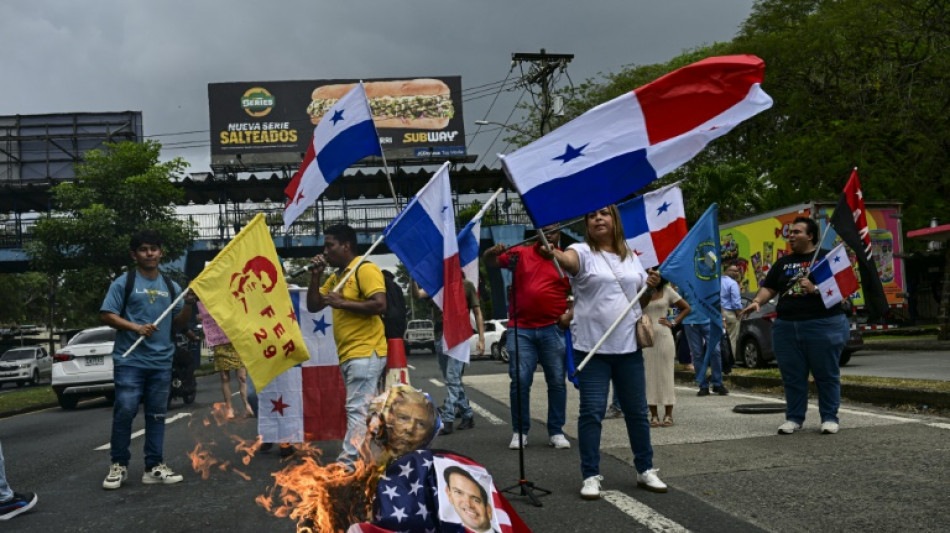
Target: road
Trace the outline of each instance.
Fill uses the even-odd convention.
[[[847,405],[841,411],[842,429],[836,436],[818,435],[816,409],[812,406],[803,432],[792,436],[778,436],[774,430],[782,420],[781,414],[747,415],[732,412],[736,404],[776,402],[778,398],[735,391],[730,396],[698,398],[689,384],[677,387],[676,426],[654,430],[655,463],[670,488],[669,494],[654,494],[638,489],[622,420],[606,420],[602,443],[605,498],[595,502],[581,501],[576,436],[577,392],[569,387],[566,433],[575,449],[558,451],[545,445],[543,377],[539,372],[531,399],[533,426],[524,456],[525,479],[552,492],[539,498],[544,507],[536,507],[516,489],[509,497],[515,509],[535,532],[640,531],[750,532],[944,530],[950,519],[946,496],[950,491],[950,420]],[[133,441],[129,483],[117,491],[103,491],[100,484],[107,471],[111,410],[101,401],[89,402],[68,413],[57,408],[0,420],[0,428],[9,479],[16,491],[36,491],[41,499],[35,510],[4,524],[3,531],[295,531],[293,520],[271,516],[253,501],[270,487],[272,473],[300,456],[282,463],[275,451],[258,455],[245,466],[234,449],[238,438],[252,438],[257,433],[254,419],[229,421],[220,426],[209,416],[211,404],[220,395],[216,376],[201,379],[197,403],[186,407],[175,404],[166,431],[166,461],[186,475],[184,483],[172,486],[142,486],[141,437]],[[478,416],[476,429],[437,439],[435,446],[463,453],[485,464],[500,488],[516,484],[520,478],[518,453],[507,449],[510,438],[507,365],[479,359],[464,377]],[[444,394],[433,355],[410,356],[411,382],[441,400]],[[191,470],[186,454],[200,443],[229,466],[211,470],[208,480]],[[338,442],[321,446],[329,458],[337,454]]]

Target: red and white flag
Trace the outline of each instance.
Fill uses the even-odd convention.
[[[327,307],[316,313],[309,312],[305,306],[306,289],[291,289],[291,300],[311,359],[289,369],[278,376],[258,394],[259,401],[258,430],[264,443],[343,440],[346,429],[346,415],[345,410],[346,392],[342,380],[333,332],[331,308]]]

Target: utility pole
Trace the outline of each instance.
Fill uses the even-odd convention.
[[[512,63],[532,63],[531,69],[524,79],[524,83],[540,86],[541,99],[540,104],[540,136],[544,135],[550,131],[550,121],[552,114],[552,104],[551,100],[552,78],[555,72],[566,69],[568,63],[574,58],[574,54],[549,54],[542,48],[539,53],[512,53]]]

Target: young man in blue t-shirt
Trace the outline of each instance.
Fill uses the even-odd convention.
[[[186,305],[179,301],[172,313],[173,319],[166,318],[156,324],[159,316],[173,304],[173,294],[181,294],[181,288],[173,281],[170,288],[157,268],[163,255],[161,237],[157,232],[147,230],[134,233],[130,240],[130,254],[135,263],[132,292],[126,290],[128,276],[122,275],[113,282],[100,308],[100,321],[118,330],[112,354],[114,369],[115,397],[111,438],[111,465],[109,473],[103,482],[103,489],[118,489],[126,479],[129,459],[132,423],[140,402],[144,404],[145,422],[145,470],[142,480],[146,484],[170,484],[182,481],[183,477],[175,473],[163,462],[163,446],[165,422],[175,348],[172,338],[172,326],[183,328],[190,318],[195,297],[192,292],[185,296]],[[126,357],[121,357],[140,336],[143,341]]]

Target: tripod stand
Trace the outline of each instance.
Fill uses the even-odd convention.
[[[519,478],[518,483],[500,490],[506,493],[515,493],[515,488],[519,490],[520,495],[528,497],[534,506],[539,507],[543,506],[534,493],[536,490],[544,495],[551,494],[550,490],[540,487],[528,480],[525,472],[524,455],[525,442],[522,438],[522,398],[520,352],[518,338],[518,332],[516,286],[516,277],[517,265],[519,258],[519,254],[511,254],[509,261],[512,272],[511,293],[511,314],[512,318],[515,349],[514,358],[515,370],[515,377],[517,381],[516,392],[516,404],[517,408],[516,425],[518,429],[519,443],[518,451],[519,455]]]

